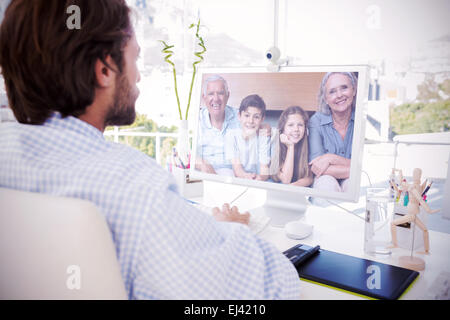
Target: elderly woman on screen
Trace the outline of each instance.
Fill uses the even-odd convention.
[[[319,95],[319,109],[311,118],[309,124],[309,158],[311,169],[315,176],[313,187],[330,191],[346,192],[350,173],[350,166],[352,150],[355,108],[357,85],[357,80],[354,74],[349,72],[332,72],[325,75],[321,83]]]

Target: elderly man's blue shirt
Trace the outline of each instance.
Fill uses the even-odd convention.
[[[220,130],[212,126],[209,115],[208,109],[205,107],[200,111],[199,128],[199,134],[197,144],[197,156],[211,164],[216,171],[219,169],[227,168],[231,169],[232,167],[230,159],[227,159],[225,153],[225,136],[227,131],[231,129],[237,129],[241,127],[238,118],[238,110],[229,106],[225,106],[225,119],[222,127]]]

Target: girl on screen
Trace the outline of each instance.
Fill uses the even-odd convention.
[[[266,132],[266,129],[260,129],[261,124],[264,120],[266,108],[265,101],[259,96],[255,94],[247,96],[243,99],[240,105],[238,116],[240,124],[240,128],[227,131],[225,138],[225,154],[227,159],[231,161],[234,174],[236,177],[257,180],[267,180],[269,176],[270,150],[270,133]]]
[[[278,134],[275,141],[271,165],[272,179],[276,182],[306,187],[310,186],[313,181],[312,173],[308,163],[308,140],[307,135],[308,115],[300,106],[291,106],[283,111],[278,121]]]

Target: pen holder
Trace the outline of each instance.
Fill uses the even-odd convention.
[[[193,180],[189,178],[189,169],[184,169],[176,167],[172,167],[172,172],[174,176],[178,186],[180,194],[185,198],[190,198],[201,197],[203,194],[203,180]]]
[[[366,195],[365,231],[364,232],[364,250],[367,254],[376,255],[387,255],[391,254],[391,250],[389,248],[391,240],[390,227],[390,223],[392,219],[394,203],[392,198],[389,194],[389,190],[384,188],[368,188]]]
[[[415,226],[415,221],[403,224],[396,226],[397,240],[398,247],[400,247],[409,250],[416,250],[424,246],[423,231],[419,227]],[[400,204],[395,204],[394,209],[394,219],[399,218],[407,214],[407,207]],[[427,213],[421,209],[417,217],[419,219],[426,225]],[[412,238],[414,234],[414,239]]]

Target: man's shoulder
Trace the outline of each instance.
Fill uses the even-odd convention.
[[[309,127],[317,127],[326,124],[330,122],[330,115],[327,115],[318,111],[316,111],[311,117],[309,121]]]
[[[238,116],[239,110],[230,106],[227,105],[225,108],[225,120],[231,128],[235,128],[240,127]]]
[[[170,186],[175,184],[174,180],[171,174],[165,170],[152,158],[146,154],[130,146],[112,142],[107,142],[110,146],[107,150],[91,157],[90,162],[92,166],[88,171],[92,173],[92,178],[98,179],[98,184],[104,186],[106,182],[110,187],[123,193],[124,197],[151,197],[153,198],[159,194],[164,193]],[[84,161],[89,160],[87,157]]]
[[[225,110],[226,116],[231,117],[237,117],[239,110],[236,108],[232,107],[228,105],[226,105]]]
[[[158,171],[165,172],[162,167],[158,165],[156,161],[148,155],[139,150],[127,145],[122,144],[113,142],[107,142],[112,147],[105,153],[101,156],[112,163],[116,166],[134,167],[138,170],[152,169]]]
[[[19,123],[13,122],[0,122],[0,130],[1,136],[4,136],[4,134],[8,134],[13,133],[13,130],[17,130],[18,124]]]
[[[209,117],[209,112],[207,108],[206,107],[202,107],[204,108],[201,108],[199,114],[199,118],[198,118],[201,130],[207,130],[212,128]]]

